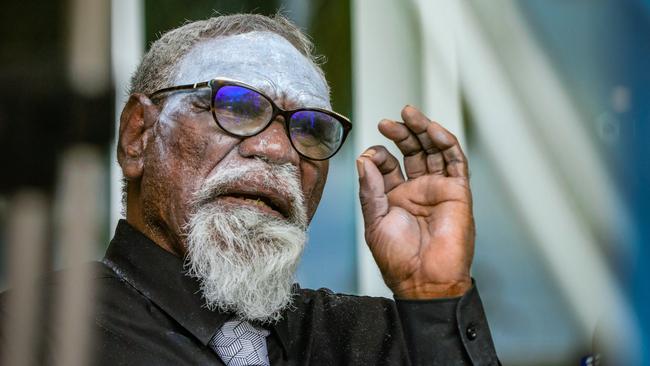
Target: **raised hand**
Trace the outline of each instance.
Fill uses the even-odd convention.
[[[366,241],[381,271],[385,282],[398,298],[413,299],[425,299],[460,296],[471,287],[470,268],[473,256],[475,233],[467,161],[455,136],[435,122],[431,121],[414,107],[406,106],[401,113],[404,123],[387,120],[379,122],[379,130],[384,136],[393,141],[404,155],[405,180],[398,160],[382,146],[374,146],[366,150],[357,160],[360,188],[360,198],[364,220]]]

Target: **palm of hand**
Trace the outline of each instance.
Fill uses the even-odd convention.
[[[471,199],[469,188],[463,178],[450,178],[437,176],[429,177],[423,176],[407,182],[395,188],[387,194],[389,207],[388,214],[379,220],[371,230],[366,231],[366,241],[374,247],[373,254],[388,286],[396,293],[412,293],[424,284],[428,284],[429,290],[450,291],[449,286],[468,281],[467,277],[472,257],[468,247],[474,237],[474,227],[471,212]],[[434,195],[413,193],[433,191],[438,192]],[[456,245],[464,242],[468,245]]]
[[[406,298],[427,298],[461,296],[471,285],[469,272],[473,255],[474,231],[471,195],[464,156],[454,136],[442,129],[453,138],[442,142],[440,149],[430,149],[431,154],[420,153],[408,155],[410,147],[403,145],[415,143],[389,130],[407,127],[384,127],[379,130],[390,138],[398,141],[398,147],[406,154],[405,163],[408,180],[404,180],[397,160],[382,146],[375,146],[360,158],[360,195],[366,228],[365,235],[368,244],[387,284],[396,296]],[[409,127],[408,113],[402,112]],[[446,149],[449,156],[444,157]],[[450,153],[450,149],[458,151]]]

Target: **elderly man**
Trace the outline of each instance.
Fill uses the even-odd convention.
[[[304,289],[293,283],[294,273],[306,240],[305,232],[321,198],[328,171],[328,161],[341,147],[352,126],[347,118],[331,111],[328,85],[312,54],[312,45],[298,29],[282,17],[269,18],[256,15],[230,15],[190,23],[164,34],[149,50],[133,77],[130,97],[121,115],[117,156],[125,178],[126,220],[121,221],[96,276],[98,286],[94,359],[99,365],[402,365],[498,364],[478,293],[469,275],[475,241],[467,163],[456,137],[409,105],[402,110],[403,122],[384,120],[378,126],[382,134],[396,143],[404,156],[405,178],[398,160],[381,145],[366,150],[357,160],[366,241],[395,299],[361,297]]]

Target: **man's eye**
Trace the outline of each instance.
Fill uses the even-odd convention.
[[[193,110],[197,112],[209,111],[211,108],[209,103],[203,101],[197,100],[196,100],[191,103],[192,107]]]

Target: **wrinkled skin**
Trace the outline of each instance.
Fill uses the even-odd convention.
[[[247,138],[239,138],[226,134],[216,125],[210,112],[210,92],[208,87],[191,91],[170,93],[160,105],[153,104],[146,95],[136,94],[131,97],[122,114],[118,158],[129,184],[127,203],[127,220],[165,249],[181,257],[187,252],[182,236],[182,228],[192,210],[189,204],[193,194],[217,169],[228,164],[243,165],[258,157],[277,164],[289,163],[298,167],[308,215],[312,217],[320,200],[328,169],[328,163],[312,161],[300,157],[290,144],[281,116],[260,134]],[[276,34],[257,32],[214,39],[197,44],[179,63],[174,85],[187,84],[210,80],[215,77],[227,77],[245,82],[258,88],[274,99],[278,106],[288,109],[310,106],[330,108],[328,90],[325,82],[312,65],[288,42]],[[261,182],[241,182],[250,186]]]
[[[374,147],[359,158],[357,164],[360,168],[360,194],[366,227],[366,239],[388,285],[399,298],[433,298],[462,295],[470,286],[469,272],[473,251],[473,224],[466,161],[454,137],[438,125],[429,121],[414,108],[404,108],[403,115],[406,126],[385,120],[380,123],[380,131],[390,139],[396,141],[407,157],[405,163],[408,181],[403,180],[397,160],[381,147]],[[257,157],[277,164],[290,163],[298,168],[308,216],[312,218],[320,200],[328,171],[328,162],[303,159],[291,146],[281,116],[258,135],[246,138],[233,137],[220,130],[209,111],[209,88],[170,93],[163,102],[155,104],[144,94],[132,94],[122,113],[119,133],[118,160],[129,183],[127,195],[127,221],[166,250],[182,258],[186,252],[182,229],[192,211],[190,203],[193,194],[217,169],[230,164],[244,165]],[[202,82],[217,77],[226,77],[250,84],[265,92],[280,108],[319,107],[331,110],[327,85],[313,65],[282,37],[267,32],[252,32],[247,34],[217,38],[199,43],[178,63],[174,85]],[[253,187],[260,182],[241,182]],[[431,131],[428,138],[420,130]]]

